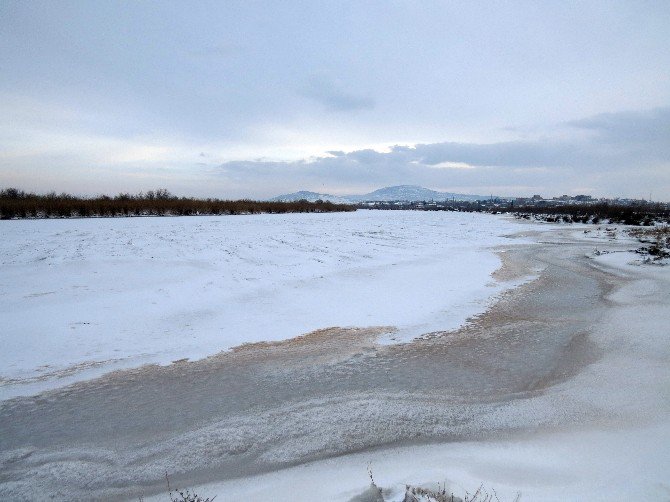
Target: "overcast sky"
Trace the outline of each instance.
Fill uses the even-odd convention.
[[[393,184],[416,184],[439,190],[476,194],[529,195],[585,194],[670,200],[670,1],[387,2],[247,1],[185,2],[19,1],[1,0],[0,5],[0,185],[39,191],[56,190],[82,194],[134,192],[163,186],[180,195],[260,198],[303,189],[337,194],[361,193]]]

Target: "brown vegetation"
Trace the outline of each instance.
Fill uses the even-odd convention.
[[[247,199],[239,200],[223,200],[214,198],[200,199],[173,196],[166,188],[134,195],[122,193],[112,197],[104,195],[89,198],[51,192],[47,194],[28,193],[14,188],[0,189],[0,219],[34,218],[102,217],[147,216],[224,215],[270,213],[311,213],[349,211],[356,210],[353,206],[324,201],[310,202],[304,200],[289,202],[256,201]]]
[[[647,228],[632,229],[628,231],[629,235],[638,239],[638,241],[646,245],[636,250],[637,254],[648,255],[651,260],[659,261],[666,258],[670,258],[670,226],[665,225]]]
[[[549,222],[612,224],[642,225],[647,226],[659,221],[670,221],[670,210],[666,204],[642,202],[634,204],[627,204],[607,203],[603,202],[594,204],[572,204],[568,205],[556,204],[549,204],[534,206],[524,206],[516,207],[514,211],[518,217],[528,219],[533,215],[535,219],[539,219]]]

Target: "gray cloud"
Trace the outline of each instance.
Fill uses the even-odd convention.
[[[374,101],[371,97],[351,92],[344,89],[344,84],[324,73],[318,73],[311,76],[306,86],[300,90],[300,94],[318,102],[330,110],[337,111],[348,111],[373,109],[375,105]]]
[[[642,112],[630,112],[601,114],[590,118],[574,121],[570,123],[573,127],[588,131],[593,134],[592,141],[594,145],[599,145],[599,151],[602,157],[610,156],[609,162],[617,165],[624,161],[635,166],[634,161],[651,163],[656,162],[663,162],[667,164],[670,158],[670,107],[664,107]]]
[[[592,131],[598,134],[600,139],[607,142],[624,141],[628,143],[634,141],[648,144],[658,142],[666,145],[670,144],[670,107],[661,107],[650,110],[644,111],[631,111],[615,113],[606,113],[583,119],[567,122],[574,127]]]
[[[421,184],[435,188],[467,188],[470,192],[478,190],[486,194],[491,187],[507,187],[511,190],[538,190],[560,192],[590,191],[606,195],[623,195],[613,187],[618,183],[626,183],[634,195],[647,194],[650,189],[664,191],[666,198],[670,198],[670,135],[658,133],[668,126],[669,108],[649,111],[627,112],[597,116],[574,122],[568,125],[596,133],[564,139],[547,139],[483,144],[450,142],[418,145],[414,147],[395,146],[388,153],[368,149],[349,152],[332,152],[332,156],[297,162],[230,162],[221,166],[221,173],[252,179],[274,180],[277,184],[290,189],[318,189],[319,183],[334,187],[358,187],[375,188],[392,184]],[[625,134],[631,123],[642,124],[631,136]],[[506,195],[527,195],[511,192]]]
[[[670,106],[647,111],[632,111],[603,114],[567,123],[568,126],[588,131],[593,134],[565,139],[546,138],[537,140],[526,140],[486,144],[445,143],[417,145],[413,152],[414,159],[431,166],[444,162],[463,162],[478,166],[539,167],[577,167],[601,170],[616,167],[633,167],[652,162],[668,162],[670,158]],[[411,153],[409,149],[396,149],[396,152]]]

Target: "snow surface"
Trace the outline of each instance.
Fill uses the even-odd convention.
[[[115,369],[151,363],[165,364],[183,358],[198,359],[244,343],[285,339],[328,326],[391,326],[386,342],[406,341],[430,331],[455,329],[472,316],[484,310],[494,296],[510,285],[492,281],[491,275],[501,263],[490,247],[509,243],[503,236],[520,228],[515,222],[494,216],[470,213],[361,211],[349,213],[163,218],[29,220],[0,222],[0,317],[2,321],[0,363],[0,398],[31,394]]]
[[[383,489],[386,502],[402,502],[407,484],[436,489],[438,483],[456,496],[472,495],[481,485],[488,494],[495,494],[501,502],[512,502],[520,494],[520,500],[532,502],[626,501],[642,499],[665,501],[670,500],[670,485],[667,474],[670,464],[670,455],[659,450],[659,444],[670,444],[670,427],[646,426],[641,428],[603,431],[592,430],[531,436],[523,439],[477,442],[462,442],[386,449],[338,457],[256,476],[191,487],[191,491],[201,496],[233,501],[289,500],[293,502],[311,502],[317,500],[337,502],[349,502],[364,492],[369,484],[367,469],[371,467],[376,485]],[[160,502],[166,499],[165,494],[142,498],[147,502]]]

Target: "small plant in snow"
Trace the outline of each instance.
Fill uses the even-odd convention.
[[[501,502],[494,489],[489,494],[482,484],[473,494],[466,492],[464,498],[458,497],[453,494],[447,492],[447,486],[446,481],[442,486],[438,481],[437,490],[419,486],[406,485],[403,502]],[[370,481],[370,487],[362,494],[350,500],[350,502],[385,502],[384,490],[377,485],[374,480],[370,464],[368,464],[367,470]],[[522,494],[518,493],[513,502],[519,502]]]
[[[447,494],[446,483],[441,488],[438,482],[438,489],[434,490],[406,485],[406,493],[403,502],[501,502],[494,489],[491,494],[487,492],[482,484],[473,495],[467,493],[463,499],[452,494]],[[521,495],[518,493],[513,502],[519,502]]]
[[[203,498],[195,493],[191,493],[188,489],[181,490],[176,488],[172,489],[170,486],[169,479],[167,471],[165,475],[168,489],[169,496],[171,502],[212,502],[217,497],[207,498]]]
[[[654,261],[659,262],[664,259],[670,258],[670,226],[665,225],[652,228],[640,229],[632,229],[628,231],[629,235],[637,238],[639,242],[647,245],[636,250],[637,254],[647,255],[646,263]]]

